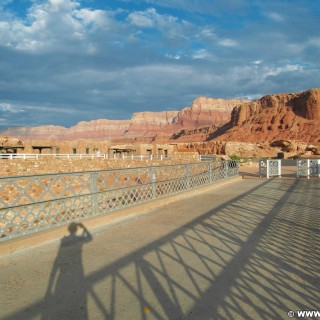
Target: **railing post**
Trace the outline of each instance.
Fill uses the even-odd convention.
[[[190,167],[190,165],[186,165],[186,169],[185,171],[186,175],[186,179],[187,189],[190,189],[190,170],[191,172]]]
[[[151,187],[152,191],[152,195],[151,195],[153,199],[156,198],[157,194],[156,193],[156,177],[155,168],[153,167],[151,167],[150,176]]]
[[[95,216],[98,212],[97,203],[97,192],[98,188],[97,183],[97,172],[93,172],[92,174],[91,172],[91,185],[92,203],[92,211]]]
[[[281,174],[282,162],[280,158],[278,161],[278,170],[279,178],[281,178]]]
[[[208,168],[209,178],[209,182],[212,183],[213,182],[212,171],[212,163],[210,163],[212,162],[208,163]]]
[[[224,163],[224,172],[225,170],[224,175],[226,180],[228,177],[228,172],[229,166],[228,165],[228,161],[227,159]]]

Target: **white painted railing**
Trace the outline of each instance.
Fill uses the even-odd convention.
[[[48,157],[52,157],[62,159],[94,159],[98,158],[107,159],[122,159],[143,160],[168,160],[172,157],[168,155],[152,154],[131,155],[125,154],[72,154],[17,154],[0,154],[0,160],[3,159],[15,160],[16,159],[37,159]]]
[[[276,176],[281,177],[281,161],[280,159],[272,160],[267,159],[263,159],[259,161],[259,176],[261,177],[265,176],[268,178],[271,176]]]
[[[320,177],[320,160],[318,159],[301,159],[297,160],[297,177],[307,177],[308,179],[313,176],[316,177]]]

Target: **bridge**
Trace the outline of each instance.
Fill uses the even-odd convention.
[[[204,172],[198,172],[185,177],[189,184],[184,191],[125,208],[121,211],[93,217],[29,235],[3,241],[0,250],[15,242],[25,243],[26,249],[2,256],[0,263],[1,299],[0,318],[5,320],[28,319],[231,319],[288,319],[288,311],[318,310],[320,303],[320,270],[319,266],[320,248],[320,204],[319,199],[320,179],[297,178],[285,172],[281,178],[262,179],[251,173],[241,172],[242,178],[232,169],[231,174],[215,181],[203,180]],[[194,176],[203,177],[197,180],[197,188],[190,188],[191,183],[195,183]],[[222,167],[220,172],[226,173],[226,167]],[[145,179],[153,178],[146,174]],[[183,172],[191,173],[190,169]]]

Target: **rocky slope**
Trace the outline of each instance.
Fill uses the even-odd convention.
[[[282,139],[293,140],[298,140],[306,142],[320,142],[320,88],[316,88],[300,93],[268,95],[256,101],[235,107],[232,112],[231,120],[228,126],[225,127],[225,131],[220,134],[216,138],[227,141],[241,141],[252,142],[273,141]]]
[[[30,140],[34,139],[39,140],[50,140],[48,139],[61,140],[94,139],[126,139],[149,137],[153,137],[159,134],[169,135],[182,129],[186,129],[195,128],[206,125],[219,125],[224,124],[230,120],[232,108],[236,106],[247,102],[247,100],[239,99],[216,99],[203,97],[199,97],[193,103],[191,107],[187,107],[179,111],[149,112],[142,112],[133,114],[131,120],[111,120],[105,119],[95,120],[88,122],[80,122],[76,125],[69,128],[54,126],[23,127],[17,128],[10,128],[0,133],[7,136],[14,136],[24,140]]]
[[[315,143],[320,142],[320,89],[316,88],[300,93],[295,93],[268,95],[258,100],[237,106],[233,109],[230,122],[221,126],[210,126],[189,130],[183,130],[171,136],[171,141],[182,142],[196,142],[216,140],[243,142],[272,142],[282,140],[299,141],[309,143]]]

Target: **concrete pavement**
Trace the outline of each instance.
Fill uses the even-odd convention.
[[[151,207],[147,214],[133,216],[129,219],[113,224],[90,229],[82,234],[81,225],[76,235],[65,230],[65,237],[58,241],[54,240],[32,249],[28,249],[3,257],[0,263],[1,272],[0,319],[6,320],[31,319],[173,319],[288,319],[288,310],[320,310],[320,258],[320,180],[272,179],[255,179],[238,180],[200,190],[189,197],[158,207]],[[134,209],[138,212],[144,207],[139,206]]]

